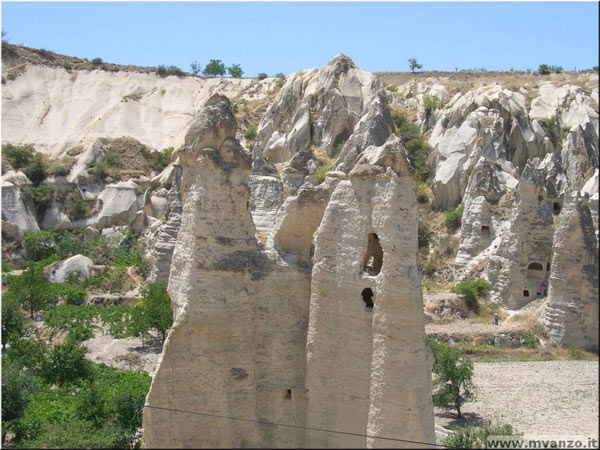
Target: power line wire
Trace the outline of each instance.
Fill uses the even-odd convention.
[[[392,441],[426,445],[436,447],[448,448],[447,446],[440,444],[404,439],[358,433],[318,428],[258,420],[254,419],[243,418],[221,415],[210,413],[170,408],[148,405],[141,405],[130,402],[122,402],[103,398],[102,400],[110,403],[136,406],[149,409],[153,409],[180,413],[196,415],[255,423],[276,426],[308,430],[312,431],[323,432],[369,438]],[[38,389],[26,389],[31,392],[57,396],[62,397],[85,398],[90,398],[90,397],[73,394],[46,391]]]

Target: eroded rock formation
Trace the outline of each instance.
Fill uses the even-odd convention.
[[[597,351],[598,349],[598,303],[599,299],[598,278],[598,250],[587,196],[580,196],[579,191],[569,195],[560,215],[554,240],[552,264],[550,268],[548,302],[545,312],[544,320],[547,333],[558,345],[570,344]]]

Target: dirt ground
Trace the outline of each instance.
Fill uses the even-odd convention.
[[[510,424],[525,436],[544,436],[548,437],[583,436],[598,438],[598,421],[599,415],[598,400],[598,362],[582,361],[538,361],[536,362],[517,362],[475,363],[474,383],[477,389],[477,400],[464,404],[463,413],[466,421],[475,425],[485,421],[494,420]],[[435,408],[436,435],[440,444],[450,427],[458,424],[454,412]]]

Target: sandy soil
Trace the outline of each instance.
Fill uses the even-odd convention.
[[[474,383],[477,388],[477,400],[464,404],[463,413],[469,422],[476,424],[484,421],[495,420],[510,424],[526,436],[586,436],[598,438],[598,395],[598,362],[580,361],[544,361],[542,362],[521,362],[475,363]],[[448,428],[457,423],[454,412],[436,409],[436,432],[440,443]]]

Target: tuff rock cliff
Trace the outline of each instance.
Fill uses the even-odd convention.
[[[460,229],[443,237],[457,240],[448,265],[427,276],[444,284],[482,276],[491,283],[489,298],[509,311],[521,310],[542,296],[542,283],[548,288],[539,319],[556,345],[571,344],[598,348],[598,74],[538,74],[371,74],[360,69],[347,57],[339,54],[321,69],[309,69],[281,79],[208,79],[157,75],[132,71],[72,70],[29,63],[14,66],[2,80],[2,144],[31,145],[53,168],[42,181],[33,179],[2,157],[2,232],[4,260],[22,260],[25,231],[65,229],[88,237],[116,235],[130,228],[141,240],[150,263],[146,280],[168,280],[175,318],[148,399],[148,404],[299,425],[434,442],[431,401],[430,357],[424,342],[421,269],[417,255],[419,213],[408,140],[400,136],[397,115],[417,124],[423,139],[429,141],[427,190],[431,193],[427,209],[436,214],[459,205],[464,208]],[[379,447],[391,443],[371,438],[335,435],[240,422],[219,422],[209,418],[148,409],[144,417],[144,441],[146,446],[320,446]],[[34,202],[35,185],[50,187],[51,195],[44,205]],[[421,262],[438,258],[432,245],[420,250]],[[257,125],[257,138],[244,137],[251,125]]]

